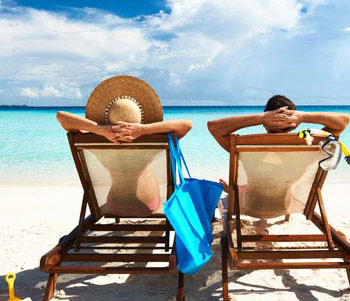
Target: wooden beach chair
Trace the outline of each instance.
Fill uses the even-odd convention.
[[[283,269],[345,268],[350,282],[350,245],[343,234],[329,225],[323,200],[321,190],[328,172],[319,168],[318,162],[324,157],[319,148],[319,138],[315,138],[312,146],[307,146],[304,141],[294,134],[261,134],[240,136],[232,133],[230,140],[230,166],[228,204],[220,204],[219,208],[223,216],[224,230],[221,238],[222,254],[222,281],[224,300],[230,300],[228,288],[228,261],[232,270]],[[285,216],[287,221],[290,213],[303,213],[307,219],[312,221],[310,226],[315,225],[318,233],[313,234],[297,233],[293,234],[277,235],[256,232],[244,233],[241,222],[241,215],[264,219]],[[318,204],[320,215],[315,210]],[[260,223],[253,223],[254,227]]]
[[[128,177],[137,178],[146,165],[152,169],[152,176],[156,177],[159,188],[160,203],[164,203],[174,191],[172,178],[167,134],[161,134],[144,136],[131,143],[126,143],[119,146],[112,143],[103,137],[90,133],[68,133],[68,138],[74,161],[83,187],[84,193],[78,226],[70,233],[60,239],[58,245],[41,258],[40,266],[41,270],[49,274],[45,294],[43,300],[50,300],[54,295],[58,274],[164,274],[177,272],[174,239],[174,232],[162,211],[162,204],[156,212],[148,212],[137,200],[137,206],[133,203],[123,203],[124,199],[115,197],[115,189],[119,189],[117,195],[121,196],[125,192],[126,197],[130,199],[129,189],[135,189],[134,181],[128,181]],[[183,275],[179,272],[178,283],[177,300],[183,300]],[[91,214],[86,217],[87,205]],[[121,187],[124,183],[128,187]]]

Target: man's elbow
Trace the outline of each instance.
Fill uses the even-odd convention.
[[[350,115],[345,115],[345,128],[350,122]]]
[[[344,131],[349,123],[350,119],[350,115],[346,115],[344,114],[340,116],[340,118],[341,122],[338,130],[340,133]]]
[[[216,127],[214,122],[212,121],[208,121],[207,123],[207,127],[210,133],[211,133],[214,137],[216,132]]]

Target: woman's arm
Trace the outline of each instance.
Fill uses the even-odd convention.
[[[58,111],[56,117],[57,119],[65,130],[70,131],[79,131],[83,130],[91,132],[96,132],[97,128],[97,123],[93,121],[77,115],[62,111]]]
[[[99,125],[95,122],[86,118],[70,113],[62,111],[58,111],[56,117],[57,119],[65,130],[70,131],[86,131],[101,135],[105,137],[109,140],[117,144],[120,144],[120,141],[118,139],[119,136],[113,131],[111,125]]]
[[[177,132],[179,138],[185,136],[192,127],[192,121],[188,120],[170,121],[159,122],[148,124],[144,124],[119,122],[115,125],[99,125],[93,121],[77,115],[66,112],[60,111],[57,114],[57,119],[65,130],[70,131],[88,131],[104,136],[111,141],[117,144],[124,142],[130,142],[141,136],[156,133],[164,133],[173,131]]]
[[[136,139],[141,136],[146,135],[157,133],[161,133],[176,132],[179,138],[185,137],[186,133],[191,130],[192,126],[192,120],[175,120],[173,121],[168,121],[158,122],[147,124],[132,123],[122,122],[117,122],[112,128],[115,132],[120,134],[122,141],[132,141]]]

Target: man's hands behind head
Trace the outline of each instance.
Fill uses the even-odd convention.
[[[303,112],[294,110],[289,110],[287,106],[273,111],[267,111],[263,113],[262,118],[263,127],[264,126],[268,133],[279,133],[288,132],[294,129],[302,122],[303,116]]]

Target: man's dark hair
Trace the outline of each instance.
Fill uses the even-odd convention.
[[[296,110],[296,105],[291,100],[284,96],[280,95],[275,95],[268,100],[264,110],[264,112],[268,111],[272,111],[278,109],[287,105],[289,110]]]

